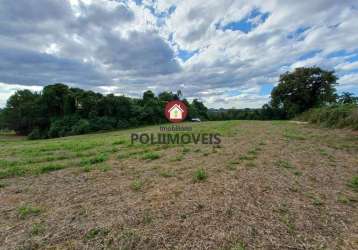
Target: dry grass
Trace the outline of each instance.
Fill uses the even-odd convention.
[[[234,121],[194,124],[194,132],[219,132],[223,134],[221,148],[207,145],[163,146],[142,146],[129,144],[129,131],[79,136],[43,141],[1,140],[0,151],[0,171],[2,178],[0,188],[0,249],[222,249],[358,249],[358,200],[356,186],[358,159],[358,134],[352,131],[320,129],[308,125],[280,122]],[[158,132],[159,128],[151,127],[140,130]]]

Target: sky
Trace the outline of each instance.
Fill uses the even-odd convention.
[[[19,89],[30,89],[38,92],[46,85],[59,82],[72,86],[99,92],[138,97],[146,90],[151,90],[157,94],[163,91],[176,91],[180,89],[187,99],[199,98],[210,108],[257,108],[268,102],[272,88],[277,85],[280,74],[305,66],[318,66],[326,70],[334,70],[339,78],[338,92],[349,91],[358,95],[358,1],[354,0],[192,0],[122,0],[0,0],[0,107],[4,107],[9,96]]]

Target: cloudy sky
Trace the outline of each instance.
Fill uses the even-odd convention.
[[[0,107],[4,106],[8,97],[16,90],[26,88],[39,91],[45,85],[57,82],[101,92],[138,96],[149,89],[156,93],[166,90],[175,91],[180,88],[187,98],[200,98],[208,107],[259,107],[269,100],[270,91],[277,82],[279,74],[301,66],[316,66],[335,71],[339,77],[339,91],[350,91],[358,95],[358,0],[199,0],[139,0],[135,1],[85,0],[0,0]]]

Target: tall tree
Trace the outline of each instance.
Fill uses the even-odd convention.
[[[8,128],[15,131],[17,134],[26,135],[32,131],[39,121],[40,109],[40,95],[32,92],[28,90],[20,90],[15,92],[8,100],[5,108],[3,112],[3,119]]]
[[[49,116],[56,117],[63,117],[65,114],[65,105],[67,109],[67,104],[65,103],[70,101],[70,98],[68,98],[69,92],[69,87],[63,84],[57,83],[58,84],[50,85],[44,87],[43,92],[43,100],[45,104],[47,107]]]
[[[336,98],[336,91],[335,87],[337,79],[333,71],[325,71],[318,67],[312,67],[308,68],[302,67],[304,68],[297,68],[292,72],[287,72],[280,76],[279,83],[272,91],[271,96],[271,104],[273,108],[281,109],[285,113],[287,118],[291,118],[298,114],[311,108],[319,106],[328,103],[335,102]]]

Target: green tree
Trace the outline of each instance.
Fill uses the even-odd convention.
[[[208,119],[208,110],[202,102],[195,98],[189,106],[189,119],[194,118],[200,118],[205,120]]]
[[[43,101],[47,107],[48,112],[47,110],[49,116],[54,117],[63,117],[65,114],[65,107],[66,105],[66,109],[71,110],[70,105],[70,103],[65,103],[67,102],[71,102],[71,99],[69,97],[69,87],[63,84],[57,83],[58,84],[50,85],[44,87],[42,97]]]
[[[7,102],[6,107],[3,112],[3,121],[9,129],[14,130],[17,134],[26,135],[30,133],[38,124],[40,119],[40,95],[37,93],[33,93],[28,90],[18,90],[9,98]]]
[[[353,93],[347,92],[343,92],[338,98],[338,103],[343,104],[357,104],[358,102],[358,97],[355,97]]]
[[[291,118],[298,114],[303,112],[313,107],[317,107],[329,103],[335,102],[336,98],[336,91],[335,87],[337,79],[333,71],[327,71],[323,70],[318,67],[304,68],[297,68],[292,72],[287,72],[280,76],[279,83],[271,92],[271,104],[274,109],[281,109],[287,118]]]

